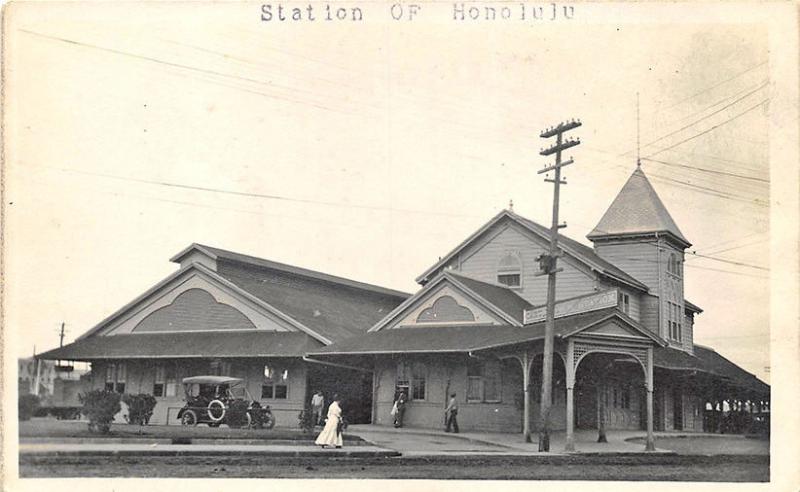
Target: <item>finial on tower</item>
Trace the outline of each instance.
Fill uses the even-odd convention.
[[[637,91],[636,95],[637,97],[636,101],[637,121],[637,169],[641,167],[640,148],[640,121],[639,98],[639,94]]]
[[[513,199],[510,199],[509,202],[508,209],[513,212]]]

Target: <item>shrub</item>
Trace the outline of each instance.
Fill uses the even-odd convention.
[[[300,429],[305,433],[313,433],[315,426],[315,421],[314,423],[313,413],[310,407],[306,406],[304,410],[299,413],[298,417],[298,421]]]
[[[104,434],[108,433],[115,414],[121,410],[120,397],[118,393],[102,390],[94,390],[78,396],[83,406],[82,412],[89,420],[88,428],[92,432],[98,432]]]
[[[40,400],[38,396],[31,394],[25,394],[19,396],[18,405],[19,419],[25,421],[30,419],[38,409],[40,404]]]
[[[147,425],[153,413],[153,410],[156,404],[156,400],[154,396],[147,394],[138,394],[134,395],[126,394],[122,396],[122,400],[128,407],[128,411],[127,420],[130,425]]]
[[[248,408],[249,406],[247,402],[242,400],[233,400],[227,408],[225,420],[229,427],[236,428],[247,426],[248,422],[247,420]]]

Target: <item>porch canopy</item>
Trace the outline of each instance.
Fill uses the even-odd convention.
[[[737,392],[751,399],[758,400],[769,400],[770,386],[721,355],[712,349],[695,344],[692,354],[679,350],[667,347],[659,347],[654,350],[654,363],[657,368],[682,373],[688,377],[702,378],[711,387],[718,392],[724,392],[730,397],[732,393]]]
[[[253,331],[209,332],[197,332],[142,334],[134,334],[88,337],[62,347],[38,355],[41,359],[58,360],[89,361],[107,359],[206,358],[291,357],[300,357],[321,344],[303,332],[280,332],[260,330]]]
[[[466,353],[538,341],[544,338],[544,322],[519,327],[504,325],[471,324],[438,326],[420,326],[386,329],[374,332],[369,332],[357,337],[347,339],[309,352],[309,357],[321,357],[339,355],[366,355],[420,353]],[[574,332],[582,330],[609,318],[619,311],[615,308],[609,308],[604,310],[564,317],[555,319],[555,338],[563,338]]]

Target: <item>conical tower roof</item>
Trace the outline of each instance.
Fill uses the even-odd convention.
[[[671,235],[686,247],[692,246],[681,232],[642,170],[639,165],[635,170],[594,229],[586,237],[593,241],[603,238],[659,233],[666,233]]]

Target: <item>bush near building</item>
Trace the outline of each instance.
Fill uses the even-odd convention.
[[[128,406],[128,414],[126,417],[129,424],[134,425],[147,425],[153,413],[154,408],[156,404],[156,400],[153,395],[143,394],[126,394],[122,397],[122,401]]]
[[[83,406],[82,412],[89,420],[88,426],[90,431],[105,434],[109,432],[111,422],[114,420],[114,416],[121,410],[120,397],[119,393],[103,390],[93,390],[79,396],[79,399]]]
[[[25,421],[30,420],[40,405],[40,400],[38,396],[31,394],[24,394],[19,397],[18,404],[19,419]]]

